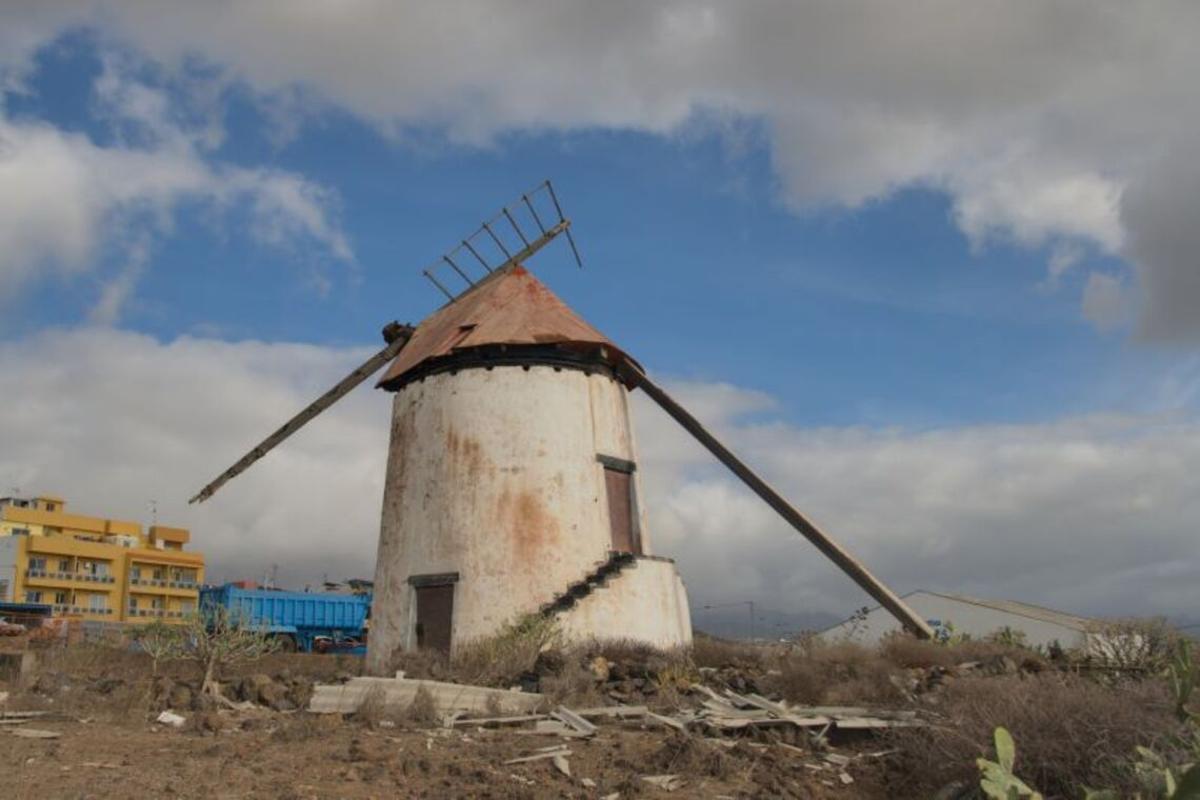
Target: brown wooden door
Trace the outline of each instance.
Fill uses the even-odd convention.
[[[417,613],[416,631],[418,648],[435,650],[449,655],[451,644],[451,631],[453,608],[454,584],[437,585],[416,587]]]
[[[632,475],[628,472],[605,467],[605,478],[608,501],[612,543],[612,551],[640,554],[640,544],[636,521],[636,511],[633,495]]]

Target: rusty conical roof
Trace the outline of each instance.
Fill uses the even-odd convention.
[[[502,272],[493,273],[455,301],[443,307],[422,321],[377,385],[386,388],[399,387],[402,377],[429,361],[469,349],[494,345],[559,345],[572,349],[605,349],[608,363],[615,365],[624,355],[611,341],[572,310],[545,285],[519,264]]]

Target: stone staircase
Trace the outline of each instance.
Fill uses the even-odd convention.
[[[541,607],[538,612],[542,617],[550,617],[573,608],[579,601],[596,590],[605,586],[609,580],[636,563],[637,558],[634,554],[626,552],[610,551],[609,558],[582,579],[568,586],[565,591],[555,596],[553,600]]]

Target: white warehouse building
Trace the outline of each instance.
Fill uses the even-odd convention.
[[[1006,628],[1024,635],[1024,642],[1030,646],[1048,647],[1056,642],[1065,649],[1084,647],[1097,623],[1090,619],[1016,601],[980,599],[961,595],[919,590],[903,596],[904,601],[927,621],[938,636],[966,635],[973,639],[981,639]],[[878,645],[885,636],[901,630],[899,623],[886,609],[876,607],[819,633],[818,638],[827,642],[850,641],[869,646]]]

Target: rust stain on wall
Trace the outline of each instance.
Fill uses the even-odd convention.
[[[468,436],[460,436],[453,427],[447,427],[445,438],[446,451],[447,457],[446,462],[449,469],[458,477],[464,477],[473,484],[483,478],[486,464],[481,445],[475,438]]]
[[[537,493],[529,489],[522,489],[514,492],[507,488],[501,494],[498,501],[498,521],[510,531],[514,557],[520,565],[535,565],[546,556],[549,548],[554,547],[558,536],[558,521],[547,509]]]

